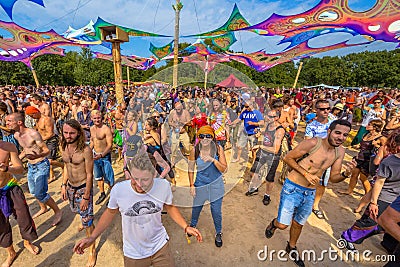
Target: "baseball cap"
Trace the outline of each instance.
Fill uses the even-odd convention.
[[[143,146],[143,142],[141,136],[135,135],[129,137],[126,143],[127,147],[127,150],[125,155],[128,157],[134,157],[142,146]]]

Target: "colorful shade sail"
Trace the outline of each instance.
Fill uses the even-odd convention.
[[[260,72],[265,71],[277,65],[288,62],[294,60],[298,60],[304,58],[310,57],[316,54],[336,49],[357,46],[361,44],[349,44],[345,41],[340,43],[324,47],[317,48],[313,48],[309,46],[306,42],[299,45],[289,50],[274,54],[268,54],[264,51],[260,51],[248,54],[238,53],[231,53],[227,52],[231,59],[242,63]],[[369,44],[368,42],[363,44]]]
[[[0,3],[0,5],[11,19],[12,19],[12,11],[15,4],[18,0],[1,0]],[[27,0],[34,3],[35,3],[44,7],[44,3],[43,0]]]
[[[21,60],[20,61],[27,65],[31,70],[32,68],[32,60],[40,56],[47,54],[51,54],[56,55],[65,56],[65,49],[55,46],[50,46],[52,47],[47,47],[38,51],[34,53],[29,57]]]
[[[209,38],[212,40],[212,44],[224,51],[228,50],[237,40],[233,32],[229,32],[225,34],[219,36],[211,37]],[[204,37],[207,38],[209,37]]]
[[[19,61],[23,59],[28,58],[34,53],[40,50],[50,46],[59,45],[76,45],[73,41],[66,39],[52,30],[47,32],[41,32],[31,31],[24,28],[14,23],[10,22],[6,22],[0,21],[0,29],[2,29],[2,32],[8,32],[11,37],[7,36],[0,39],[0,61]]]
[[[147,58],[139,57],[134,55],[132,56],[121,56],[121,63],[122,65],[141,70],[146,70],[150,68],[156,64],[157,60],[154,58]],[[99,53],[95,52],[94,54],[96,58],[102,59],[110,61],[113,61],[113,57],[112,54],[107,54]]]
[[[150,41],[150,46],[149,51],[153,54],[160,60],[170,55],[173,51],[173,41],[170,42],[170,43],[162,47],[158,47],[154,46]]]
[[[183,62],[188,63],[194,63],[200,66],[204,72],[210,72],[214,69],[217,64],[224,62],[228,62],[231,60],[230,59],[229,55],[223,54],[215,54],[204,56],[195,53],[188,56],[184,57],[183,58]]]
[[[196,42],[189,46],[184,49],[183,52],[185,52],[191,54],[195,53],[200,55],[205,56],[213,54],[217,54],[216,52],[212,50],[209,46],[205,44],[203,40],[199,39]]]
[[[161,35],[153,33],[143,31],[125,27],[113,24],[105,21],[99,17],[96,22],[93,26],[95,29],[96,34],[95,35],[99,40],[101,39],[100,28],[100,27],[115,26],[119,27],[120,28],[131,36],[138,37],[170,37],[172,36]]]
[[[246,30],[260,30],[264,31],[263,35],[280,35],[288,38],[296,35],[302,32],[325,28],[348,28],[362,35],[369,36],[370,39],[376,40],[380,40],[388,42],[398,42],[400,37],[400,5],[398,0],[377,0],[374,7],[364,12],[355,12],[350,9],[348,5],[348,0],[322,0],[313,8],[300,14],[288,16],[283,16],[276,14],[271,15],[268,19],[256,25],[246,28]]]

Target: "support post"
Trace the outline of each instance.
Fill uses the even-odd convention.
[[[297,85],[298,79],[302,68],[303,62],[300,62],[300,63],[297,74],[295,80],[293,87],[295,89]]]
[[[120,42],[112,42],[112,52],[114,65],[115,85],[115,89],[117,101],[118,104],[121,104],[124,100],[123,84],[122,75],[121,55],[120,50]]]
[[[180,12],[183,7],[182,2],[181,4],[180,0],[176,0],[176,5],[173,5],[173,9],[175,10],[175,24],[174,43],[174,50],[173,69],[173,88],[177,89],[178,83],[178,62],[179,42],[179,28]]]
[[[41,87],[40,86],[36,72],[34,68],[33,67],[32,65],[31,70],[31,71],[33,75],[35,83],[37,88]]]
[[[205,56],[206,58],[205,72],[204,85],[204,86],[205,91],[207,87],[208,73],[208,66],[209,68],[208,56]]]
[[[129,66],[127,66],[127,85],[129,91],[130,85],[130,73]]]

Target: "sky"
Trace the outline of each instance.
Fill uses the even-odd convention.
[[[69,25],[76,29],[83,27],[91,20],[96,21],[97,17],[101,17],[107,22],[140,30],[173,36],[174,30],[174,11],[171,6],[177,1],[170,0],[44,0],[45,8],[26,0],[17,0],[13,10],[13,21],[19,25],[31,30],[46,31],[53,29],[59,33],[65,32]],[[302,13],[318,4],[320,0],[251,0],[247,1],[241,0],[234,1],[228,0],[182,0],[183,8],[181,12],[180,27],[180,35],[188,35],[213,30],[223,25],[229,17],[236,2],[241,13],[252,25],[264,21],[273,13],[284,15],[290,15]],[[235,51],[249,53],[264,49],[268,53],[276,53],[282,51],[287,45],[276,45],[283,38],[278,36],[270,37],[260,36],[254,33],[241,31],[235,34],[238,41],[230,48]],[[144,38],[132,37],[130,42],[122,45],[122,55],[135,55],[147,57],[152,54],[148,51],[150,41],[157,46],[162,46],[170,42],[174,38]],[[397,45],[379,42],[375,42],[367,46],[360,46],[321,53],[317,56],[333,55],[341,55],[368,50],[372,51],[388,49],[394,49]],[[337,33],[328,37],[319,37],[310,41],[310,46],[319,47],[334,44],[348,39],[353,43],[366,41],[359,37],[353,37],[349,34]],[[355,11],[362,12],[374,6],[376,0],[349,0],[349,6]],[[0,8],[0,20],[10,21],[5,12]],[[91,50],[108,53],[108,49],[96,46]],[[181,37],[180,42],[195,42],[195,39]]]

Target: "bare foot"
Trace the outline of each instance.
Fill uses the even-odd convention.
[[[31,217],[34,219],[42,215],[43,214],[44,214],[50,210],[48,208],[42,209],[41,209]]]
[[[60,223],[60,222],[62,218],[62,211],[60,210],[54,214],[54,219],[52,225],[53,226],[55,226]]]
[[[38,255],[40,250],[39,247],[38,247],[34,245],[30,242],[26,240],[24,240],[24,246],[28,251],[34,255]]]
[[[2,263],[1,267],[10,267],[15,259],[16,257],[16,252],[14,251],[13,253],[9,254],[8,255],[7,259]]]
[[[234,159],[230,162],[234,163],[239,162],[240,159],[238,158],[236,159]]]
[[[78,232],[80,232],[85,229],[83,225],[81,223],[78,228]]]
[[[338,191],[339,194],[348,195],[352,195],[353,192],[349,192],[348,190],[343,191],[341,190]]]
[[[91,252],[90,252],[88,260],[86,267],[94,267],[96,265],[97,255],[95,250]]]

